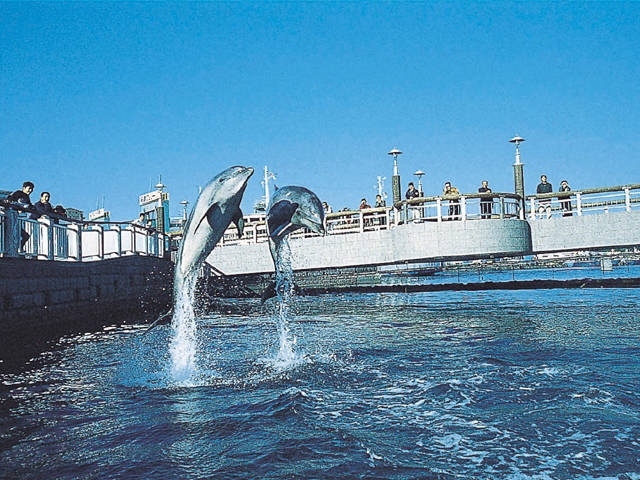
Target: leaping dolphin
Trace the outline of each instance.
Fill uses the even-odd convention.
[[[316,233],[322,235],[326,234],[324,223],[324,210],[321,203],[316,194],[304,187],[298,186],[286,186],[278,189],[272,197],[266,218],[270,251],[276,270],[278,269],[278,250],[285,237],[296,230],[302,228],[307,228]],[[261,299],[263,304],[269,298],[276,296],[276,282],[271,282],[264,291]]]
[[[320,201],[314,193],[305,187],[297,186],[287,186],[278,188],[272,197],[267,215],[267,226],[270,239],[280,239],[297,229],[305,227],[321,235],[325,235],[324,218],[324,210]]]
[[[243,216],[239,206],[248,181],[254,170],[250,167],[234,166],[225,170],[212,179],[201,192],[184,228],[183,236],[176,263],[175,276],[174,291],[187,276],[199,268],[210,254],[232,221],[237,225],[239,234],[242,235],[244,225]]]
[[[185,279],[196,273],[210,254],[232,221],[236,224],[240,236],[242,235],[244,223],[240,205],[248,180],[255,170],[251,167],[235,166],[225,170],[213,178],[202,190],[194,206],[184,227],[182,239],[175,266],[173,295],[174,305],[184,285]],[[148,329],[171,319],[171,311],[156,320]]]

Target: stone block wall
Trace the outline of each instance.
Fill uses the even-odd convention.
[[[147,322],[170,308],[172,294],[173,264],[168,260],[146,256],[129,256],[102,261],[84,263],[32,260],[17,258],[0,258],[0,343],[7,343],[11,338],[28,339],[55,338],[69,331],[88,331],[95,328],[114,324]]]

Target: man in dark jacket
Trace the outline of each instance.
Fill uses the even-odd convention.
[[[50,193],[45,191],[41,193],[40,200],[34,204],[34,211],[29,218],[34,219],[38,219],[40,216],[45,215],[49,216],[52,213],[54,213],[53,208],[50,202]]]
[[[24,182],[21,190],[17,190],[15,191],[7,197],[8,201],[16,203],[22,209],[28,211],[32,211],[33,207],[30,199],[30,195],[34,189],[34,184],[29,181]],[[23,249],[28,240],[30,236],[23,228],[21,231],[21,244],[20,248]]]
[[[551,198],[546,198],[539,200],[538,214],[539,213],[541,218],[546,211],[546,219],[551,217]],[[539,194],[549,193],[553,192],[552,184],[547,181],[547,176],[543,174],[541,177],[541,183],[537,185],[536,193]]]

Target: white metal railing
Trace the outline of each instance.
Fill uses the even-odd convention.
[[[368,231],[389,229],[405,223],[456,221],[468,221],[515,218],[519,219],[536,220],[550,216],[559,217],[576,215],[605,214],[620,211],[640,210],[640,184],[632,184],[624,186],[609,187],[569,192],[557,192],[527,197],[524,208],[522,200],[518,195],[509,193],[473,194],[462,194],[456,197],[437,196],[405,200],[392,207],[375,208],[363,210],[349,210],[328,214],[325,219],[327,234],[331,235],[348,234]],[[232,225],[225,233],[219,245],[245,244],[266,242],[268,238],[264,217],[246,224],[243,237],[238,239],[237,228]],[[293,239],[317,235],[302,228],[292,234]]]
[[[627,211],[640,210],[640,184],[631,184],[631,185],[602,188],[568,192],[556,192],[527,197],[527,215],[529,220],[537,220],[555,217],[562,217],[579,216],[593,214],[604,214]]]
[[[325,222],[327,234],[336,235],[356,233],[394,228],[401,224],[410,223],[453,221],[468,221],[513,218],[523,218],[520,197],[514,194],[504,193],[495,193],[491,194],[472,194],[455,197],[424,197],[400,202],[396,207],[385,207],[360,210],[346,210],[326,215]],[[228,228],[218,245],[233,245],[259,243],[268,241],[266,224],[263,216],[260,220],[245,223],[243,236],[239,239],[237,229],[233,224]],[[301,229],[291,234],[292,239],[318,235],[305,229]]]
[[[82,222],[43,215],[36,220],[29,218],[29,212],[20,211],[9,205],[0,208],[0,257],[14,257],[23,256],[31,258],[66,261],[91,261],[130,255],[145,255],[163,257],[168,247],[167,236],[150,229],[127,222],[100,222]]]

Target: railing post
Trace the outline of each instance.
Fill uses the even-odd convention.
[[[359,213],[359,230],[361,234],[364,230],[364,216],[362,210],[360,210]]]
[[[38,229],[41,233],[43,230],[46,234],[46,242],[47,250],[45,255],[48,260],[54,260],[54,249],[53,226],[53,222],[47,217],[43,215],[37,220],[38,224]],[[36,252],[39,254],[39,251]]]
[[[500,210],[499,217],[500,219],[504,219],[505,217],[505,200],[504,196],[500,196],[499,199]]]
[[[582,208],[581,193],[579,192],[577,192],[575,196],[576,198],[576,203],[577,215],[580,216],[582,215]]]
[[[535,201],[535,197],[531,197],[530,200],[530,218],[531,220],[535,220],[536,216]]]
[[[8,207],[5,211],[5,237],[6,241],[5,252],[6,256],[14,258],[19,256],[20,234],[20,228],[17,211]]]
[[[437,198],[436,200],[437,216],[437,222],[442,222],[442,211],[441,206],[442,208],[442,202],[441,198]]]
[[[465,196],[461,196],[460,198],[461,202],[461,211],[462,221],[466,221],[467,206],[466,202],[466,198]]]
[[[624,189],[625,193],[625,201],[626,211],[629,212],[631,211],[631,202],[630,191],[629,187]]]
[[[116,232],[117,239],[116,244],[116,253],[117,257],[121,257],[122,255],[122,242],[121,229],[120,225],[116,225],[115,224],[114,229]]]
[[[101,260],[105,259],[104,258],[104,227],[101,225],[96,225],[96,227],[98,231],[98,258]]]
[[[75,236],[76,257],[76,261],[82,262],[82,224],[70,224],[67,228],[69,231],[74,232]]]

